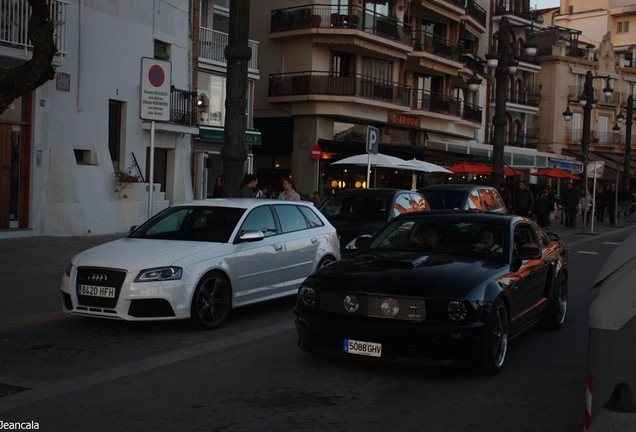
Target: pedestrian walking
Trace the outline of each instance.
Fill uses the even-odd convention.
[[[629,209],[629,199],[630,195],[629,184],[626,184],[618,190],[618,209],[617,216],[620,220],[622,214],[625,219],[629,218],[628,217]]]
[[[577,206],[579,203],[579,199],[572,183],[568,183],[561,197],[562,206],[565,213],[565,230],[575,229],[576,218],[577,214]]]
[[[606,194],[605,190],[603,186],[599,184],[595,196],[595,217],[597,223],[602,224],[604,220],[604,217],[606,209]]]
[[[616,226],[616,217],[615,219],[616,213],[616,185],[612,182],[609,187],[606,193],[606,206],[610,222],[609,223],[610,226]]]
[[[534,207],[534,198],[532,192],[528,189],[526,184],[524,181],[520,181],[518,186],[519,190],[515,197],[514,208],[515,214],[522,216],[530,218]]]

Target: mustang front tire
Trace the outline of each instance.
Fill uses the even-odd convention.
[[[504,303],[500,298],[494,302],[489,315],[487,323],[484,327],[482,348],[479,368],[484,373],[493,375],[499,373],[503,366],[507,350],[509,325],[508,312]]]

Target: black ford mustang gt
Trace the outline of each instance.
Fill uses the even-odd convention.
[[[373,361],[410,362],[430,364],[472,363],[485,373],[497,374],[503,366],[509,341],[538,322],[548,329],[558,330],[565,319],[568,295],[568,247],[556,234],[547,234],[532,221],[518,216],[465,211],[445,212],[431,211],[401,215],[388,224],[354,256],[320,269],[308,277],[299,288],[297,303],[294,309],[299,346],[306,351],[355,357],[362,356]]]

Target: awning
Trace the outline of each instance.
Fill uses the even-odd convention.
[[[465,139],[458,137],[454,137],[450,136],[427,131],[428,140],[437,142],[441,142],[451,144],[467,145],[477,143],[473,140]]]
[[[422,6],[452,20],[459,22],[461,16],[465,14],[465,10],[457,8],[454,8],[455,12],[452,12],[440,6],[433,4],[429,1],[430,2],[423,2]]]
[[[224,127],[206,126],[199,126],[199,131],[200,141],[220,142],[224,142]],[[262,145],[261,132],[255,129],[247,129],[245,132],[245,144],[254,145]]]
[[[397,49],[386,46],[379,45],[377,42],[369,42],[360,38],[355,36],[335,35],[330,36],[328,35],[313,36],[312,42],[318,44],[341,45],[350,45],[359,47],[363,49],[403,60],[407,58],[408,45],[394,44],[394,45],[399,47],[402,49]]]
[[[431,60],[424,58],[420,58],[420,66],[451,75],[455,75],[456,76],[460,74],[458,68],[453,67],[441,64],[439,62]]]

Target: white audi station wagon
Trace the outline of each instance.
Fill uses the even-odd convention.
[[[171,206],[132,231],[128,237],[91,248],[73,257],[61,283],[63,310],[68,313],[103,318],[130,320],[165,320],[188,319],[195,327],[206,330],[219,327],[232,308],[295,294],[301,282],[316,269],[340,259],[339,242],[335,227],[310,203],[255,199],[228,198],[190,201]]]

